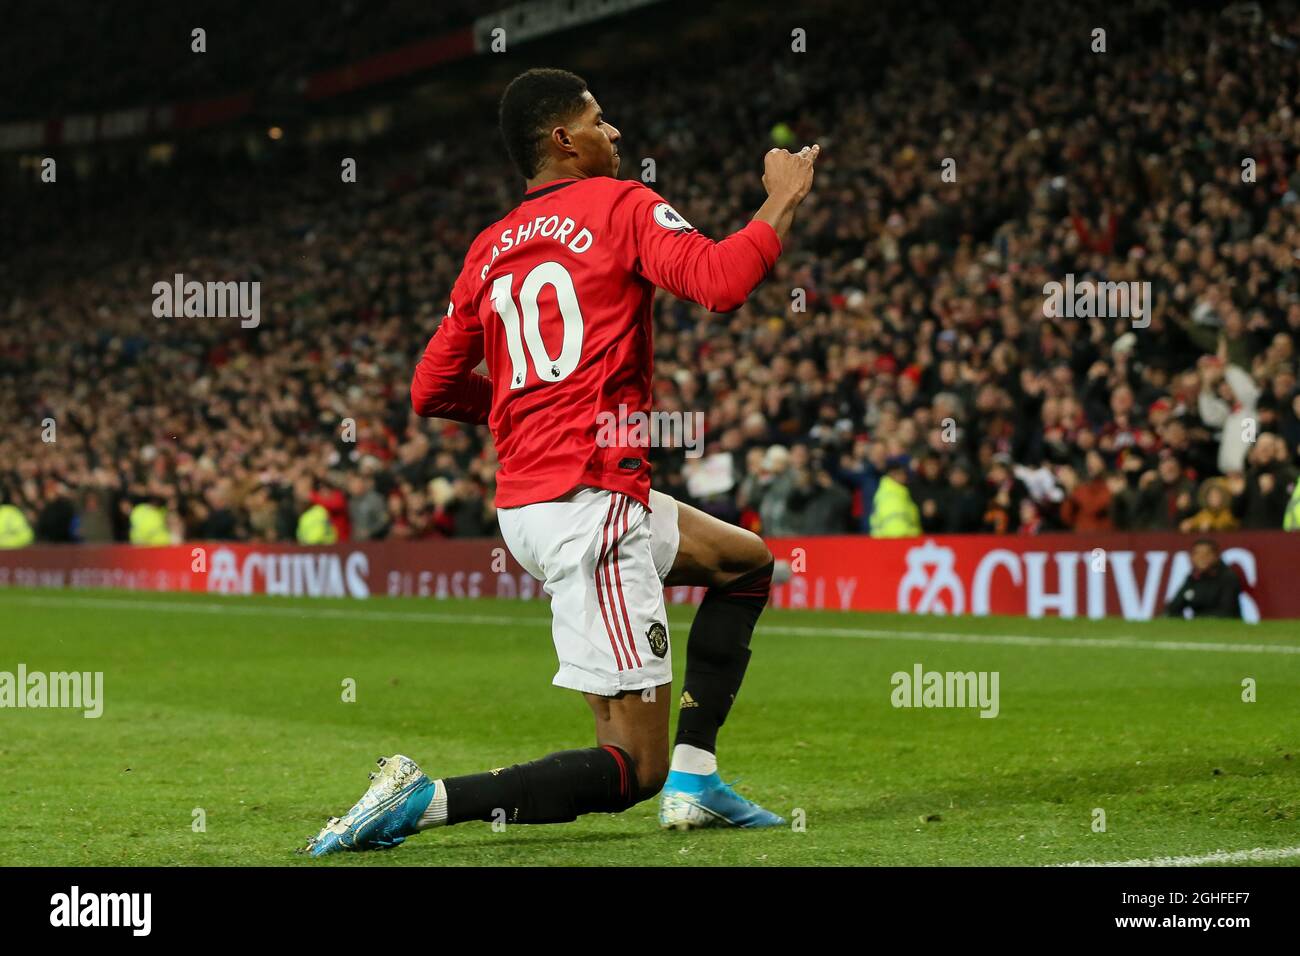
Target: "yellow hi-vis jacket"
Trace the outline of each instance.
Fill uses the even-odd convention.
[[[325,545],[337,543],[337,532],[330,519],[328,510],[321,505],[317,504],[307,509],[299,518],[296,534],[299,543],[305,545]]]
[[[17,506],[10,504],[0,505],[0,549],[12,549],[26,547],[34,541],[34,534],[23,512]]]
[[[129,539],[131,544],[147,546],[169,545],[171,540],[167,525],[167,514],[165,508],[146,502],[141,502],[132,508],[129,517]]]
[[[1295,488],[1289,501],[1284,515],[1283,530],[1288,531],[1300,531],[1300,479],[1297,479]]]
[[[881,479],[874,497],[870,521],[870,532],[872,537],[891,538],[915,536],[922,532],[918,509],[911,496],[907,486],[885,475]]]

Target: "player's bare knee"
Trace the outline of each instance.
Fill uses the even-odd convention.
[[[770,566],[774,561],[774,555],[762,539],[756,534],[746,529],[736,529],[737,533],[718,562],[721,580],[717,582],[724,586],[735,579]]]
[[[756,563],[744,572],[726,575],[707,591],[703,607],[715,601],[741,610],[742,617],[756,619],[768,602],[772,586],[775,567],[775,561],[770,551],[757,536],[752,536],[759,546],[752,554]],[[736,632],[737,637],[743,635],[746,645],[755,621],[750,619],[748,628]],[[693,632],[692,649],[699,643]],[[719,651],[726,653],[725,649],[720,646]]]
[[[660,792],[668,776],[669,766],[666,753],[646,762],[638,761],[637,772],[638,792],[635,799],[639,802],[651,798]]]
[[[654,796],[661,790],[669,772],[668,754],[666,746],[659,742],[651,743],[647,741],[644,745],[635,747],[628,751],[632,759],[636,789],[630,802],[634,804]]]
[[[752,532],[747,532],[752,540],[751,548],[752,554],[752,562],[747,570],[757,570],[775,562],[775,557],[762,539]]]

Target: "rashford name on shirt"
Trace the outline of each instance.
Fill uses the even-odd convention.
[[[594,237],[587,228],[580,228],[572,218],[554,215],[538,215],[535,219],[505,230],[500,234],[498,242],[492,246],[489,260],[481,269],[480,280],[484,280],[492,264],[499,255],[525,242],[540,237],[552,239],[566,246],[575,254],[581,254],[588,250],[592,244]]]

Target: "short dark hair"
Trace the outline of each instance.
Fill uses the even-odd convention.
[[[1220,551],[1218,543],[1213,539],[1206,537],[1200,537],[1193,541],[1192,548],[1195,548],[1202,545],[1208,546],[1217,555]]]
[[[502,138],[512,161],[526,179],[535,176],[540,168],[543,156],[541,145],[543,138],[555,126],[571,119],[581,112],[585,105],[581,95],[587,90],[586,81],[573,73],[559,69],[537,68],[524,72],[511,81],[504,92],[499,106],[499,121]]]

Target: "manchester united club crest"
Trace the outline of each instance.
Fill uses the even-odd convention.
[[[668,652],[669,644],[666,628],[658,622],[653,622],[648,630],[646,636],[649,647],[656,657],[663,659]]]

